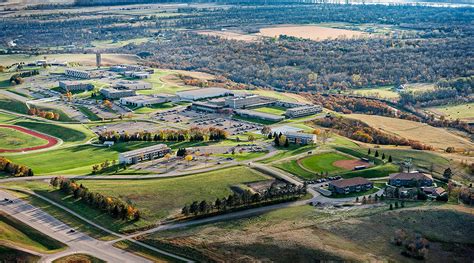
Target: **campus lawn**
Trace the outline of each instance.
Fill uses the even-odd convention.
[[[83,106],[77,106],[78,110],[84,114],[89,120],[94,121],[98,121],[102,120],[102,119],[89,109],[87,107]]]
[[[89,188],[93,192],[99,192],[105,195],[117,197],[123,200],[132,202],[140,211],[142,219],[137,222],[132,221],[128,222],[113,219],[108,215],[75,200],[70,196],[66,196],[58,190],[54,190],[45,183],[35,181],[16,183],[11,183],[7,185],[30,188],[36,192],[62,204],[93,221],[112,230],[122,232],[148,226],[171,215],[179,213],[182,207],[195,201],[206,200],[213,203],[217,198],[222,198],[232,194],[231,186],[243,183],[267,180],[268,177],[254,170],[244,167],[235,167],[204,173],[180,177],[144,180],[83,180],[78,182]]]
[[[15,116],[10,114],[0,112],[0,123],[7,123],[17,118],[19,118]]]
[[[266,125],[274,124],[278,122],[279,121],[275,121],[263,120],[258,118],[248,117],[244,117],[237,115],[233,115],[232,118],[235,119],[250,122]]]
[[[14,99],[12,99],[3,95],[0,95],[0,109],[22,114],[27,114],[28,109],[25,103],[22,102]]]
[[[40,132],[56,137],[62,140],[66,143],[82,143],[96,136],[94,133],[84,126],[79,124],[56,124],[46,123],[31,121],[19,121],[14,124],[16,125],[31,129]]]
[[[340,160],[352,160],[348,157],[337,153],[329,152],[331,153],[325,153],[314,155],[301,159],[300,162],[303,167],[316,173],[326,172],[331,173],[340,172],[346,170],[344,169],[333,165],[334,162]]]
[[[14,129],[0,127],[0,149],[12,150],[17,149],[39,146],[44,145],[48,143],[48,141],[22,132]]]
[[[301,145],[289,145],[291,146],[287,148],[281,147],[278,148],[279,152],[271,157],[260,161],[262,163],[269,163],[294,156],[305,152],[310,151],[315,149],[315,146],[311,145],[299,146]]]
[[[246,152],[240,153],[236,152],[235,154],[216,154],[213,156],[217,156],[227,158],[229,157],[232,158],[237,161],[242,161],[249,160],[261,157],[267,154],[269,152]]]
[[[126,143],[119,143],[109,148],[107,147],[100,147],[88,145],[81,145],[47,151],[48,152],[33,153],[18,155],[9,155],[8,158],[13,162],[25,165],[33,169],[36,175],[43,174],[56,174],[54,173],[80,175],[89,174],[92,169],[92,165],[101,163],[107,160],[118,160],[118,153],[145,147],[157,144],[150,142],[128,142]]]
[[[285,108],[281,107],[274,106],[272,107],[261,107],[253,109],[254,111],[271,114],[276,115],[281,115],[285,114],[286,110]]]
[[[43,111],[50,111],[59,114],[59,118],[58,121],[63,122],[75,122],[77,121],[71,118],[64,112],[60,109],[55,108],[51,108],[43,106],[33,105],[29,105],[32,107],[39,109]]]
[[[0,240],[2,240],[0,243],[4,242],[5,245],[10,245],[14,247],[16,246],[32,250],[37,252],[44,253],[53,253],[58,252],[65,249],[66,245],[54,239],[53,239],[16,219],[0,211]]]
[[[175,104],[174,104],[170,102],[166,102],[168,103],[164,103],[154,104],[148,107],[141,107],[134,109],[133,110],[134,113],[139,114],[146,114],[154,112],[161,109],[169,109],[175,107]]]
[[[273,165],[275,167],[279,168],[292,174],[301,177],[305,179],[314,179],[316,175],[316,174],[310,172],[304,169],[298,164],[296,160],[291,160],[282,163],[278,163]]]

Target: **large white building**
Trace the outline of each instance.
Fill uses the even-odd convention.
[[[284,134],[290,143],[299,144],[312,144],[316,143],[317,139],[317,136],[314,134],[303,133],[295,132],[287,132]]]
[[[95,87],[92,84],[78,81],[59,81],[59,87],[63,89],[65,91],[82,91],[91,90]]]
[[[65,75],[71,77],[85,79],[89,79],[91,78],[91,74],[88,72],[83,70],[73,69],[68,68],[68,69],[65,70]]]
[[[147,90],[152,89],[152,84],[147,82],[141,81],[120,81],[115,83],[114,87],[118,89],[140,90]]]
[[[276,122],[281,121],[286,118],[283,116],[266,113],[256,111],[252,110],[235,110],[235,113],[240,116],[248,118],[254,118],[262,120]]]
[[[159,144],[152,146],[143,148],[126,152],[120,153],[119,156],[119,164],[135,164],[141,162],[160,158],[171,152],[171,149],[165,144]]]
[[[289,118],[295,118],[307,116],[322,112],[322,107],[319,105],[306,105],[304,106],[296,107],[287,109],[285,113],[285,116]]]
[[[167,98],[150,96],[140,95],[136,96],[124,97],[120,98],[120,104],[135,107],[140,107],[151,106],[155,104],[157,104],[164,103],[169,101]]]
[[[125,97],[135,96],[136,94],[137,93],[133,90],[129,90],[123,89],[123,90],[111,88],[105,88],[100,90],[101,94],[105,97],[109,99],[117,99]]]
[[[175,93],[183,100],[192,101],[196,100],[212,98],[225,96],[234,94],[230,90],[222,88],[203,88],[199,89],[193,90],[179,92]]]

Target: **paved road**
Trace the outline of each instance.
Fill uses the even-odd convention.
[[[88,219],[65,207],[60,204],[53,201],[43,196],[37,194],[32,191],[28,190],[20,189],[14,189],[27,194],[36,196],[53,205],[62,209],[68,213],[99,229],[112,235],[119,237],[119,240],[127,240],[136,244],[142,246],[159,253],[176,259],[181,261],[188,262],[193,262],[185,258],[165,251],[154,247],[149,246],[141,242],[134,240],[131,236],[127,236],[119,234],[99,225]],[[7,192],[0,190],[0,193],[8,194]],[[116,238],[112,243],[118,242]],[[0,200],[3,200],[4,197],[0,196]],[[14,198],[7,197],[11,199],[16,198],[10,194]],[[24,201],[18,200],[20,203]],[[106,243],[111,243],[110,241]]]
[[[7,198],[15,201],[12,204],[2,201],[0,205],[1,210],[37,230],[53,238],[66,244],[70,248],[65,251],[51,255],[47,255],[41,259],[45,262],[52,262],[53,260],[63,256],[77,252],[83,252],[104,260],[111,262],[151,262],[148,260],[114,247],[109,242],[100,241],[80,232],[69,233],[71,227],[65,224],[41,210],[17,198],[6,191],[0,190],[0,200]]]

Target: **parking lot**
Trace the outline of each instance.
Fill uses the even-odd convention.
[[[251,131],[259,131],[263,126],[259,124],[251,123],[232,119],[229,115],[223,114],[202,112],[198,112],[193,110],[187,109],[175,109],[171,110],[162,112],[156,114],[155,117],[157,120],[170,123],[182,124],[191,127],[207,128],[212,127],[220,128],[227,131],[231,135],[236,135],[245,133]]]

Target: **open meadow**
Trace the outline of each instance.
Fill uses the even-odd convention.
[[[438,115],[444,116],[447,119],[455,120],[457,119],[470,123],[474,122],[474,103],[465,103],[467,104],[448,105],[444,106],[440,106],[427,108],[427,110],[432,112]]]
[[[431,262],[442,262],[451,259],[462,261],[468,259],[473,252],[473,241],[468,238],[473,234],[474,228],[470,227],[474,222],[474,211],[470,208],[446,205],[437,206],[436,204],[415,202],[406,204],[406,208],[393,211],[388,210],[388,204],[382,204],[369,209],[347,208],[332,210],[319,209],[309,206],[286,208],[256,216],[229,221],[191,227],[185,229],[166,231],[147,236],[143,241],[158,247],[170,249],[174,252],[193,256],[200,261],[218,261],[228,258],[244,258],[250,261],[295,262],[314,262],[315,259],[325,261],[359,261],[363,262],[374,261],[418,262],[401,255],[402,248],[391,243],[391,239],[398,229],[403,229],[411,236],[418,233],[429,240],[430,246],[427,260]]]
[[[373,115],[355,114],[351,114],[349,115],[345,115],[346,117],[360,120],[375,128],[379,129],[382,131],[399,136],[403,138],[420,141],[425,144],[430,145],[438,149],[444,150],[448,147],[453,147],[461,149],[474,149],[474,143],[470,140],[450,132],[446,129],[442,128],[433,127],[426,124],[412,121],[386,117]]]
[[[118,219],[114,219],[109,216],[80,202],[75,201],[72,196],[66,196],[57,190],[52,189],[47,183],[35,181],[16,183],[9,183],[5,185],[27,188],[58,202],[103,226],[116,231],[128,231],[153,224],[168,217],[179,213],[184,205],[197,201],[207,200],[209,202],[214,202],[216,198],[221,198],[233,193],[230,186],[251,182],[255,182],[269,179],[269,177],[249,168],[241,167],[235,167],[182,177],[142,180],[83,180],[78,182],[89,188],[93,192],[99,192],[107,196],[117,197],[127,202],[133,203],[141,212],[141,220],[137,222],[124,222]]]

